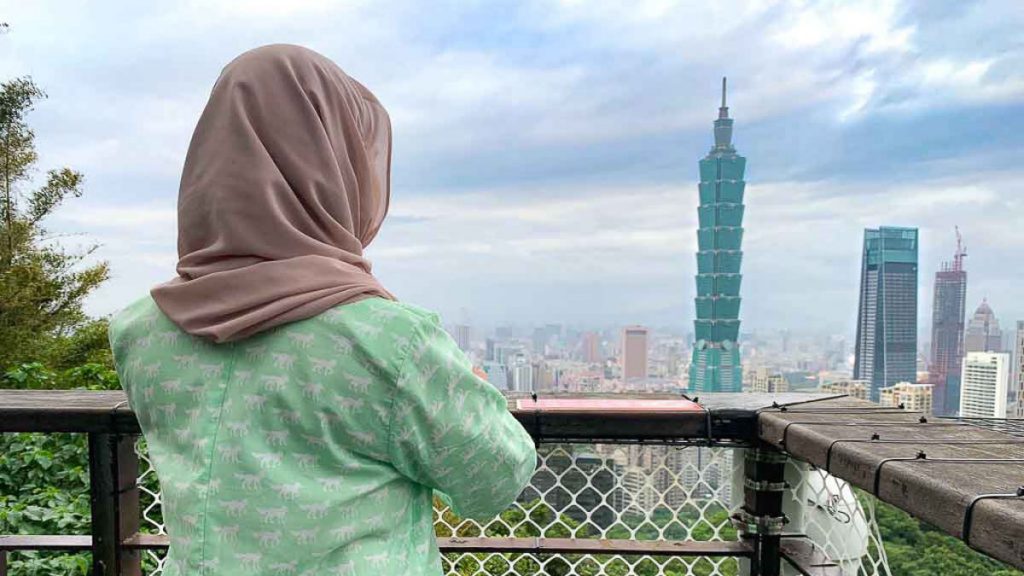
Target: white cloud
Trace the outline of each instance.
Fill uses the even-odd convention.
[[[785,48],[802,52],[823,50],[831,51],[851,43],[864,43],[866,53],[880,53],[889,52],[904,53],[910,50],[914,27],[899,24],[901,3],[894,0],[870,0],[859,2],[836,1],[821,2],[790,2],[782,3],[785,15],[778,19],[776,28],[768,34],[773,41]]]
[[[1024,102],[1024,53],[1012,40],[1023,20],[1013,1],[965,7],[955,19],[919,18],[908,3],[886,0],[827,2],[737,0],[732,2],[539,0],[500,9],[486,3],[260,2],[187,2],[144,7],[134,3],[11,3],[5,17],[14,28],[0,39],[0,74],[32,74],[52,95],[33,115],[44,167],[67,164],[87,173],[87,197],[52,222],[58,229],[90,232],[114,266],[114,279],[92,303],[95,311],[108,311],[170,275],[175,261],[173,212],[178,174],[194,123],[219,69],[240,51],[269,42],[297,42],[322,51],[374,90],[391,110],[396,133],[396,171],[418,166],[397,179],[393,216],[369,252],[387,282],[408,298],[451,312],[464,305],[502,318],[625,317],[634,312],[684,325],[691,313],[697,156],[704,152],[717,102],[718,77],[728,74],[738,139],[776,125],[770,142],[740,141],[744,149],[771,150],[774,161],[752,156],[747,215],[744,319],[757,327],[785,322],[842,327],[848,323],[863,227],[888,223],[922,226],[922,291],[931,269],[943,256],[952,225],[960,223],[972,245],[972,289],[1011,295],[1024,274],[1004,265],[1019,256],[1024,205],[1013,197],[1023,175],[991,172],[989,134],[945,134],[914,143],[900,180],[890,176],[876,140],[843,140],[862,126],[876,125],[872,138],[905,112],[958,114]],[[853,180],[817,179],[766,182],[763,172],[805,174],[808,164],[828,154],[858,156],[865,167]],[[1003,135],[1011,162],[1021,139]]]
[[[153,206],[103,206],[93,205],[60,212],[54,216],[57,221],[95,230],[120,229],[136,234],[150,235],[154,234],[163,235],[174,232],[176,221],[176,211],[173,207]]]

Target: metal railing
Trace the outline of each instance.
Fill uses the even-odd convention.
[[[445,508],[435,509],[435,526],[445,572],[454,575],[692,575],[707,576],[809,574],[889,575],[886,559],[873,514],[873,501],[842,480],[788,456],[780,447],[762,439],[764,407],[808,401],[808,395],[719,395],[701,398],[700,410],[685,414],[631,413],[612,416],[583,412],[553,413],[523,408],[510,396],[510,409],[538,443],[538,471],[512,507],[485,523],[459,519]],[[162,522],[159,488],[135,420],[119,392],[29,392],[0,391],[0,431],[75,432],[88,434],[92,525],[91,535],[0,536],[0,576],[6,576],[8,553],[20,550],[91,551],[92,573],[102,576],[159,574],[169,541]]]

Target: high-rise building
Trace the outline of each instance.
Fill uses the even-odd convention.
[[[853,378],[871,381],[869,399],[878,402],[881,388],[905,381],[916,383],[918,251],[918,232],[917,228],[881,227],[865,230],[862,263],[854,370]]]
[[[960,379],[964,347],[965,310],[967,275],[962,262],[966,254],[959,230],[956,230],[957,248],[952,261],[943,262],[935,277],[932,321],[931,356],[929,370],[929,380],[933,385],[933,413],[937,415],[955,415],[959,410]]]
[[[470,347],[470,326],[460,324],[454,326],[453,335],[455,341],[460,349],[465,352],[469,351]]]
[[[1015,391],[1013,411],[1010,417],[1019,418],[1024,418],[1024,321],[1018,320],[1016,324],[1016,330],[1013,350],[1012,355],[1013,368],[1011,385]]]
[[[490,361],[483,364],[483,369],[487,376],[488,381],[499,390],[509,390],[509,376],[508,369],[505,365]]]
[[[630,326],[623,329],[622,342],[622,377],[623,381],[640,378],[647,378],[648,374],[647,370],[648,332],[647,328],[639,326]]]
[[[593,332],[585,332],[581,340],[581,357],[583,361],[592,364],[596,364],[602,362],[601,345],[600,334]]]
[[[721,103],[718,119],[714,121],[714,146],[700,162],[698,250],[697,254],[695,342],[689,377],[690,389],[699,392],[739,392],[742,388],[742,374],[738,344],[742,250],[742,235],[745,158],[737,154],[731,142],[733,126],[726,104],[726,81],[723,77]]]
[[[775,371],[771,371],[765,367],[760,367],[755,370],[750,379],[750,384],[747,391],[755,393],[782,393],[788,391],[789,387],[787,381],[782,373]]]
[[[518,342],[508,342],[496,341],[493,348],[493,361],[507,366],[511,365],[516,356],[528,356],[529,352],[526,345]]]
[[[933,414],[933,388],[932,384],[901,382],[893,386],[882,388],[880,392],[880,404],[884,406],[895,407],[902,405],[905,410]]]
[[[865,380],[840,380],[836,381],[823,383],[818,387],[820,391],[832,394],[841,394],[853,398],[865,400],[868,398],[868,392],[870,388],[870,382]]]
[[[998,321],[985,298],[977,308],[967,326],[965,341],[965,352],[999,352],[1003,351],[1002,333]]]
[[[509,368],[509,372],[511,375],[511,390],[522,392],[531,392],[535,391],[534,384],[534,370],[532,365],[524,356],[517,356],[512,364]]]
[[[968,352],[963,363],[961,382],[960,416],[970,418],[1005,418],[1006,412],[1007,389],[1009,377],[1009,355],[1005,353],[991,352]]]
[[[495,359],[495,347],[496,343],[493,338],[486,338],[485,343],[485,360],[492,363]]]
[[[559,324],[547,324],[542,327],[536,327],[533,332],[532,340],[533,344],[534,352],[542,355],[546,353],[549,346],[557,344],[561,337],[563,327]]]

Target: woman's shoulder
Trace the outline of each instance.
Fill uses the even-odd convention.
[[[115,340],[118,336],[140,330],[151,331],[162,320],[163,314],[151,296],[147,294],[115,312],[109,317],[109,332],[111,341]]]
[[[439,315],[427,309],[412,304],[376,297],[372,297],[333,307],[314,317],[291,326],[282,327],[282,331],[312,331],[327,338],[321,339],[315,336],[309,338],[336,344],[341,350],[356,346],[382,356],[400,356],[437,331],[442,330]]]
[[[370,297],[351,304],[345,304],[332,308],[324,313],[325,319],[336,323],[351,322],[368,322],[379,328],[390,331],[397,330],[415,330],[425,326],[440,325],[441,320],[438,314],[428,309],[410,303],[396,301],[378,297]]]

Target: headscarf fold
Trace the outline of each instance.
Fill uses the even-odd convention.
[[[217,80],[191,140],[181,179],[178,203],[178,277],[153,288],[150,293],[162,311],[184,331],[219,342],[238,340],[281,324],[311,317],[332,307],[374,296],[394,298],[374,277],[362,251],[375,236],[388,210],[390,191],[391,130],[388,114],[371,92],[322,55],[295,45],[270,45],[246,52],[227,65]]]

